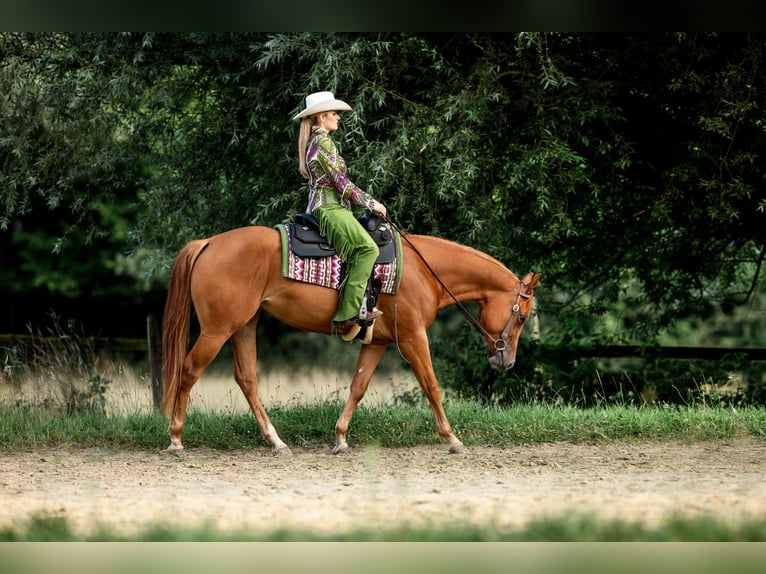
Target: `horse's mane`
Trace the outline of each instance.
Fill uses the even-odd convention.
[[[512,273],[510,269],[500,261],[494,257],[477,249],[448,239],[427,235],[409,235],[408,237],[412,238],[423,239],[427,241],[431,241],[438,244],[442,244],[450,249],[462,251],[469,255],[479,258],[486,262],[499,266],[504,270]],[[406,243],[405,239],[402,243]]]

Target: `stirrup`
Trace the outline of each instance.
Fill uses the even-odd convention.
[[[341,337],[345,342],[350,342],[357,338],[361,339],[362,344],[368,344],[372,342],[375,321],[364,324],[364,336],[360,338],[360,334],[363,327],[358,323],[353,324],[346,333],[342,334]]]
[[[349,342],[353,340],[358,335],[361,330],[361,326],[359,323],[355,323],[350,326],[349,330],[341,335],[341,337],[344,341]]]

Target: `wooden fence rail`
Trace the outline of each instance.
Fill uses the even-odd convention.
[[[136,353],[147,352],[148,348],[147,339],[140,339],[112,337],[78,336],[77,340],[86,345],[91,345],[96,349],[107,349],[117,353]],[[60,341],[68,339],[68,337],[62,336],[43,336],[20,334],[0,334],[0,348],[8,347],[21,344],[30,346],[50,344]]]
[[[732,347],[663,346],[665,347],[633,345],[601,345],[553,346],[541,345],[535,350],[544,359],[548,356],[567,356],[573,359],[590,357],[595,358],[640,358],[655,359],[659,358],[674,359],[681,359],[718,360],[737,357],[747,360],[756,361],[766,361],[766,349],[760,348]]]

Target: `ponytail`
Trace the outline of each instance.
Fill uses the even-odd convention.
[[[308,167],[306,164],[306,157],[307,147],[311,133],[311,120],[308,116],[301,119],[299,131],[298,148],[298,159],[300,172],[304,178],[309,179],[309,172]]]

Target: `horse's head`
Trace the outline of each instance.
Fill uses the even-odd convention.
[[[502,311],[498,309],[496,305],[488,305],[481,313],[488,318],[485,324],[487,341],[491,351],[488,360],[493,367],[501,371],[509,370],[514,366],[518,342],[523,327],[531,312],[533,299],[533,291],[541,276],[540,272],[534,275],[530,271],[519,283],[518,287],[513,287],[511,293],[514,302],[511,307],[510,314],[502,327],[503,323]]]

